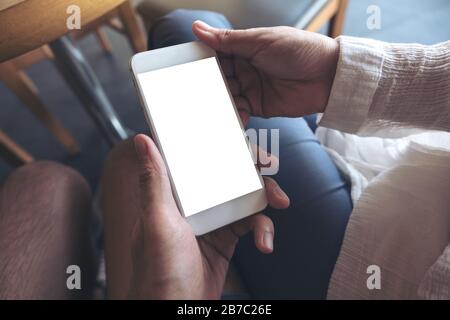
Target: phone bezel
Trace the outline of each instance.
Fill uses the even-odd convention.
[[[215,51],[200,42],[197,41],[139,53],[133,56],[130,62],[130,67],[134,85],[137,91],[145,117],[150,129],[150,132],[166,164],[173,194],[179,209],[184,217],[183,209],[178,196],[163,150],[151,116],[151,112],[143,96],[139,82],[137,78],[137,74],[172,66],[178,65],[211,57],[215,57],[217,61],[232,104],[241,127],[243,130],[243,125],[241,121],[231,93],[229,89]],[[266,193],[263,180],[258,170],[257,172],[263,188],[224,203],[187,217],[186,218],[192,227],[196,235],[201,235],[263,210],[267,205]],[[243,139],[245,139],[244,132]]]

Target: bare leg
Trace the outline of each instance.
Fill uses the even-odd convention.
[[[10,175],[0,191],[0,299],[54,299],[85,298],[89,296],[94,272],[93,264],[92,245],[88,231],[91,195],[87,183],[78,173],[59,164],[48,162],[35,162],[19,168]],[[66,268],[74,264],[81,267],[82,290],[68,290],[66,284],[67,277]]]
[[[132,270],[131,243],[131,235],[139,210],[137,205],[138,201],[138,164],[133,142],[130,140],[126,140],[114,148],[107,159],[102,180],[101,188],[102,192],[102,210],[104,214],[105,234],[105,243],[106,271],[108,287],[108,297],[112,299],[123,299],[127,297]]]

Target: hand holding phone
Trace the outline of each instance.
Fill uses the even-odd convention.
[[[241,122],[229,89],[226,83],[214,50],[199,42],[192,42],[137,54],[132,58],[131,65],[134,80],[152,136],[160,151],[166,165],[175,200],[181,213],[192,227],[196,235],[201,235],[263,210],[268,205],[261,176],[255,167],[254,160],[248,146]]]
[[[243,133],[243,129],[229,90],[226,85],[214,51],[198,42],[155,50],[135,55],[131,64],[135,82],[154,141],[144,135],[137,135],[134,140],[140,164],[140,204],[142,211],[133,231],[133,274],[130,293],[130,297],[137,298],[184,299],[217,298],[221,295],[229,263],[239,237],[252,230],[257,248],[266,254],[273,251],[274,228],[271,219],[259,212],[268,204],[275,208],[286,208],[290,201],[273,179],[261,177],[257,171]]]
[[[323,112],[328,102],[339,58],[339,45],[336,40],[317,33],[303,31],[296,28],[284,26],[267,28],[255,28],[244,30],[227,30],[214,28],[200,21],[196,21],[193,25],[193,32],[201,41],[222,54],[220,61],[239,110],[246,110],[247,116],[276,117],[300,117],[310,114]]]
[[[270,218],[260,213],[221,228],[200,237],[196,237],[190,225],[182,216],[172,195],[170,182],[164,162],[156,146],[150,138],[144,135],[139,135],[134,138],[135,146],[139,161],[140,169],[140,204],[142,211],[133,231],[133,273],[129,297],[137,299],[219,299],[222,292],[229,263],[239,237],[250,231],[254,232],[255,243],[258,249],[265,253],[270,253],[273,249],[274,228]],[[270,206],[281,209],[289,206],[289,199],[272,178],[264,178],[266,195]]]

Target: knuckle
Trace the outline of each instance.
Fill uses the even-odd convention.
[[[271,225],[272,224],[272,220],[266,215],[265,214],[261,214],[260,218],[262,223]]]
[[[274,226],[273,222],[268,216],[264,215],[262,215],[261,220],[261,225],[262,225],[264,230],[269,232],[273,232],[274,230]]]
[[[266,215],[261,213],[259,214],[254,216],[254,220],[252,221],[253,225],[253,229],[261,231],[274,232],[274,228],[273,221]]]
[[[223,35],[222,33],[223,38],[230,38],[232,34],[232,30],[228,29],[224,29],[226,30],[223,30]]]
[[[222,51],[221,49],[225,46],[227,45],[227,44],[231,39],[233,31],[229,29],[223,29],[219,34],[220,41],[219,44],[219,50]]]

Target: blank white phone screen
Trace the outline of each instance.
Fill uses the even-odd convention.
[[[137,77],[145,100],[173,181],[184,215],[189,216],[263,188],[260,180],[226,87],[216,59],[212,57],[196,61],[138,74]]]

